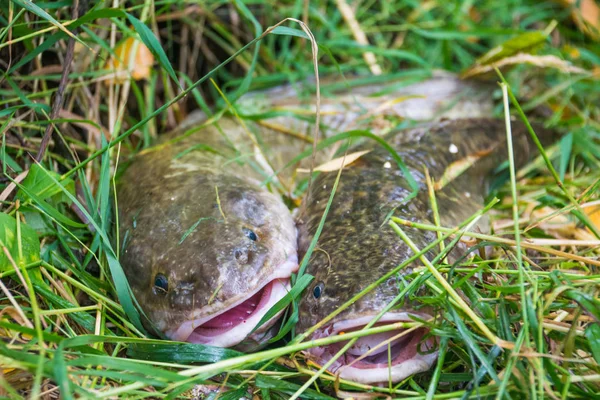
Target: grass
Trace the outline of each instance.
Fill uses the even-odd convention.
[[[417,399],[475,398],[593,398],[600,390],[600,280],[597,229],[589,205],[597,204],[600,160],[600,68],[600,47],[594,26],[582,26],[565,2],[524,0],[464,2],[394,0],[354,2],[349,10],[341,1],[281,1],[271,8],[260,2],[208,2],[200,5],[195,1],[92,2],[74,12],[71,1],[37,2],[17,0],[0,3],[0,120],[2,177],[0,181],[1,228],[0,233],[0,396],[11,398],[103,397],[144,398],[205,398],[233,399],[254,395],[264,399],[299,398],[322,399],[358,393]],[[425,284],[428,292],[419,301],[440,310],[438,320],[410,323],[418,327],[425,323],[440,340],[440,357],[435,368],[390,387],[374,387],[336,380],[303,357],[301,350],[316,344],[297,339],[254,354],[147,338],[118,261],[114,224],[116,166],[154,143],[159,134],[175,127],[192,109],[201,108],[211,115],[245,92],[313,77],[315,64],[321,77],[335,76],[338,83],[321,82],[324,93],[355,74],[371,84],[394,81],[403,84],[423,78],[433,68],[475,73],[501,81],[511,89],[503,95],[500,87],[493,94],[501,117],[509,100],[517,118],[536,111],[565,134],[555,150],[544,149],[540,160],[493,186],[488,209],[496,228],[491,235],[468,230],[476,215],[458,227],[418,224],[392,217],[389,223],[409,245],[404,225],[438,232],[438,240],[424,249],[412,248],[423,265],[405,277],[409,294]],[[106,67],[119,41],[138,35],[154,55],[154,64],[144,80],[116,82]],[[471,259],[447,265],[442,252],[463,236],[476,239],[475,249],[488,248]],[[315,144],[318,148],[373,134],[362,131],[345,132]],[[364,335],[363,331],[320,340],[326,344]],[[74,60],[69,71],[64,69],[68,46],[73,46]],[[431,262],[422,255],[431,248],[441,248],[441,254]],[[46,151],[41,141],[47,131],[55,132]],[[500,78],[490,61],[505,61]],[[364,33],[369,45],[350,28],[354,22]],[[294,195],[300,199],[307,183],[299,181]],[[256,116],[239,114],[249,125]],[[53,108],[62,91],[64,104]],[[365,292],[384,281],[387,276],[373,283]],[[267,28],[286,21],[272,32]],[[282,110],[265,113],[264,119]]]

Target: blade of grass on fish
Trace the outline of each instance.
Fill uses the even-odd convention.
[[[350,340],[345,344],[312,376],[301,386],[300,386],[290,398],[290,400],[294,400],[300,398],[301,395],[304,399],[304,392],[334,363],[351,347],[353,346],[360,337],[357,337]],[[361,329],[357,332],[365,331],[372,327],[379,319],[407,295],[410,290],[420,281],[416,278],[409,285],[399,292],[397,296],[391,301],[372,319]],[[357,361],[365,357],[364,356],[360,356]],[[410,328],[402,333],[408,333]],[[420,325],[419,324],[417,326],[411,328],[416,328]],[[396,339],[395,337],[389,341]],[[379,346],[378,344],[373,350]]]
[[[280,299],[277,303],[273,305],[261,319],[256,326],[251,332],[252,333],[261,327],[264,323],[268,321],[272,318],[282,310],[288,307],[293,301],[298,299],[302,293],[302,292],[310,283],[314,278],[313,276],[309,274],[299,275],[299,276],[292,288],[286,293],[284,297]]]
[[[273,172],[274,169],[262,146],[259,143],[256,136],[247,126],[243,119],[240,118],[235,108],[218,86],[212,78],[211,82],[221,97],[227,105],[227,110],[234,114],[235,118],[240,124],[246,134],[250,139],[253,144],[254,150],[258,152],[257,162],[260,166],[260,170],[264,170],[265,175]],[[220,133],[226,137],[227,137],[226,132],[223,132],[217,124]],[[289,192],[290,188],[284,187],[283,192]],[[282,182],[277,182],[280,184],[283,186]],[[229,138],[226,139],[230,142]]]
[[[600,238],[600,232],[596,226],[592,223],[577,201],[566,187],[560,178],[552,163],[547,156],[542,145],[529,122],[527,117],[524,112],[503,75],[498,69],[495,69],[503,84],[505,84],[507,88],[507,93],[511,101],[525,125],[533,141],[543,157],[547,167],[553,177],[555,182],[574,207],[579,211],[578,215],[582,221],[586,223],[597,238]]]
[[[316,230],[314,235],[306,252],[300,264],[297,275],[292,277],[292,282],[294,286],[299,282],[299,280],[304,274],[306,268],[314,250],[317,244],[319,238],[322,231],[328,214],[336,192],[343,169],[344,168],[340,168],[337,174],[327,203]],[[310,181],[309,184],[309,188],[306,190],[310,190]]]
[[[500,84],[502,90],[505,121],[510,178],[510,183],[512,199],[513,232],[516,244],[517,268],[519,272],[518,276],[520,289],[521,307],[522,312],[523,328],[527,333],[525,337],[525,345],[529,345],[529,322],[527,312],[527,294],[525,290],[525,268],[522,257],[521,240],[519,224],[520,224],[518,201],[518,197],[516,185],[516,172],[513,149],[512,139],[512,135],[508,97],[508,85],[504,82]]]
[[[491,209],[499,200],[495,199],[484,208],[473,215],[462,223],[456,228],[443,231],[444,235],[438,238],[434,241],[430,243],[420,251],[414,254],[395,268],[391,270],[361,291],[339,307],[332,313],[302,334],[296,337],[294,342],[300,342],[331,320],[337,315],[382,283],[399,272],[411,263],[415,261],[428,252],[438,246],[440,242],[447,239],[451,236],[460,232],[460,230],[467,226],[482,215]]]
[[[437,203],[437,199],[435,193],[435,184],[429,173],[428,169],[425,167],[425,173],[426,181],[428,192],[429,201],[433,215],[433,221],[436,226],[441,226],[440,218]],[[440,243],[440,251],[443,252],[444,250],[444,243],[442,240]],[[437,234],[438,239],[441,237],[442,233],[438,231]]]
[[[422,286],[423,282],[429,277],[423,275],[414,280],[408,285],[372,319],[359,331],[367,330],[373,326],[400,301],[406,297],[408,293],[412,292],[414,288]],[[359,339],[355,338],[349,341],[329,360],[301,387],[297,390],[291,398],[291,400],[296,399],[318,378]],[[370,349],[375,350],[381,346],[391,342],[402,335],[407,333],[412,329],[416,328],[420,325],[405,331],[399,335],[393,337]],[[436,263],[447,255],[443,249],[434,259],[431,263]],[[451,250],[461,237],[459,234],[447,248]],[[464,229],[468,229],[471,225],[475,223],[476,219],[473,219]],[[369,352],[355,360],[358,361],[365,357]],[[444,238],[438,238],[438,241],[442,242]],[[331,317],[332,313],[327,318]]]
[[[415,196],[419,190],[419,186],[400,156],[398,154],[385,140],[365,130],[353,130],[351,131],[341,133],[322,140],[316,144],[316,150],[321,150],[331,145],[332,144],[345,139],[365,137],[374,140],[388,151],[399,167],[408,183],[412,191],[406,200]],[[263,187],[284,170],[298,163],[304,159],[312,155],[313,151],[311,148],[301,153],[270,177],[261,183]]]

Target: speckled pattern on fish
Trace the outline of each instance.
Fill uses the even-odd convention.
[[[321,235],[305,272],[315,277],[313,284],[303,295],[297,331],[302,332],[317,323],[377,279],[409,258],[413,252],[384,221],[393,209],[395,216],[409,220],[429,223],[433,221],[424,175],[426,167],[434,180],[439,180],[450,167],[469,157],[479,158],[473,165],[435,193],[442,226],[454,227],[482,208],[487,188],[486,182],[495,168],[507,158],[505,125],[503,121],[490,119],[464,119],[441,121],[389,136],[388,142],[405,162],[420,187],[419,195],[404,205],[403,201],[410,192],[408,183],[389,152],[381,147],[377,147],[344,169]],[[324,211],[337,175],[335,171],[321,174],[316,178],[310,197],[304,199],[304,208],[299,218],[299,249],[301,258],[312,239]],[[314,335],[320,337],[337,333],[332,327],[344,321],[364,319],[363,326],[398,294],[398,283],[394,277],[357,301]],[[523,124],[514,122],[512,127],[516,163],[519,167],[537,153]],[[423,248],[436,239],[435,232],[402,227],[418,248]],[[388,379],[386,363],[381,374],[369,378],[366,370],[356,376],[341,376],[367,383]],[[544,144],[557,139],[554,133],[536,125],[536,131]],[[416,310],[417,304],[407,304],[400,311],[413,311],[423,319],[429,310]],[[430,368],[433,358],[422,362],[416,371],[414,365],[405,371],[410,374]],[[488,219],[482,218],[474,229],[488,230]],[[403,379],[408,375],[399,372],[393,381]],[[324,349],[316,350],[312,354],[321,354]],[[432,258],[435,253],[429,252],[428,258]],[[405,316],[399,321],[411,319]]]

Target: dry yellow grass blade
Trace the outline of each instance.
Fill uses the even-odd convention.
[[[469,155],[461,159],[454,162],[447,167],[442,176],[434,185],[434,189],[437,191],[441,190],[444,187],[449,183],[455,179],[468,169],[481,158],[491,153],[493,149],[489,149],[484,151]]]
[[[336,171],[347,166],[351,164],[357,160],[364,155],[370,152],[370,150],[365,150],[352,153],[345,156],[339,157],[329,161],[314,168],[313,171],[320,172],[331,172]],[[296,172],[303,173],[308,173],[311,171],[309,169],[299,168]]]
[[[478,75],[490,72],[497,68],[504,67],[508,65],[530,64],[542,68],[553,68],[565,73],[576,73],[581,74],[587,72],[583,69],[575,66],[570,63],[555,56],[551,55],[538,56],[524,53],[520,53],[513,56],[503,58],[495,62],[488,64],[475,66],[466,71],[462,76],[464,78],[472,77]]]

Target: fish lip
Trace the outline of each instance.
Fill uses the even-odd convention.
[[[220,347],[232,347],[238,344],[248,337],[257,324],[273,305],[289,292],[291,275],[298,270],[298,259],[297,254],[290,254],[286,260],[276,269],[274,273],[257,285],[256,289],[252,291],[247,295],[233,303],[208,315],[185,321],[175,328],[165,331],[166,336],[175,341],[198,343]],[[207,322],[242,304],[263,290],[268,292],[268,299],[262,296],[259,304],[249,317],[249,318],[229,329],[224,329],[221,333],[209,336],[197,335],[192,336],[197,329]],[[259,328],[264,330],[274,323],[284,310],[282,310]],[[193,315],[202,315],[203,309],[194,310]]]
[[[391,369],[386,363],[378,364],[357,360],[359,356],[350,354],[348,351],[332,364],[328,371],[338,374],[340,378],[366,384],[372,384],[386,382],[391,378],[393,382],[398,382],[416,373],[426,371],[431,368],[437,358],[438,350],[423,354],[418,352],[405,360],[396,362],[392,361]],[[344,331],[360,329],[374,318],[376,314],[350,319],[339,320],[315,332],[312,338],[321,338],[336,335]],[[378,320],[378,324],[382,323],[407,322],[414,322],[410,315],[426,320],[432,318],[428,313],[405,311],[401,312],[388,312]],[[309,349],[307,353],[321,365],[329,361],[342,346],[344,342],[327,346],[317,347]],[[406,335],[406,339],[399,339],[399,345],[417,346],[421,339],[428,330],[423,327],[414,332],[417,336]],[[430,347],[436,346],[433,339],[429,339],[424,342]],[[402,357],[398,354],[394,360],[398,360]]]

